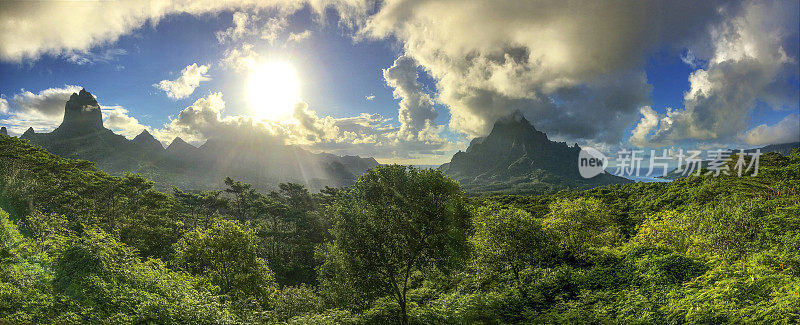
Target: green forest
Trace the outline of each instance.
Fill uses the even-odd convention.
[[[436,170],[390,165],[371,168],[350,187],[328,188],[313,194],[302,185],[287,183],[266,194],[232,178],[225,179],[225,190],[200,192],[175,187],[166,193],[155,190],[151,181],[137,174],[110,176],[86,161],[60,158],[17,138],[0,136],[0,324],[510,324],[606,323],[641,324],[800,323],[800,148],[785,156],[771,152],[762,155],[757,176],[691,176],[669,182],[614,185],[584,191],[535,196],[468,196],[457,183]]]

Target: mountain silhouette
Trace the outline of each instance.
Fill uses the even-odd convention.
[[[632,181],[623,178],[604,173],[589,179],[581,177],[578,170],[578,155],[581,149],[577,144],[570,146],[563,142],[550,141],[545,133],[537,130],[519,111],[515,112],[496,121],[489,135],[473,139],[466,151],[455,153],[450,162],[438,167],[446,174],[459,181],[467,191],[478,193],[550,193],[564,190],[583,189],[611,184],[628,183]]]
[[[154,138],[147,130],[144,130],[132,140],[133,143],[138,145],[146,149],[158,151],[164,151],[164,148],[160,141]]]
[[[101,109],[99,104],[93,95],[84,89],[80,89],[79,93],[73,93],[66,103],[64,117],[61,125],[52,132],[64,136],[72,136],[106,130],[103,125]]]
[[[213,137],[200,147],[195,147],[177,136],[166,148],[145,129],[131,141],[104,127],[100,105],[92,94],[83,89],[78,93],[73,93],[65,105],[63,122],[53,131],[48,133],[36,133],[31,127],[20,137],[55,154],[67,158],[90,160],[99,168],[113,174],[122,174],[126,172],[140,173],[156,182],[157,188],[166,189],[173,185],[188,189],[208,189],[221,187],[224,177],[229,176],[265,189],[272,189],[282,182],[297,182],[314,189],[330,186],[349,185],[368,168],[379,165],[374,159],[349,156],[342,157],[329,154],[315,154],[301,148],[261,139],[246,139]]]

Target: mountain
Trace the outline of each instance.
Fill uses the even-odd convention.
[[[176,137],[165,150],[166,157],[167,156],[174,159],[183,160],[196,160],[200,159],[201,154],[198,148],[186,142],[180,137]]]
[[[93,95],[84,89],[81,89],[79,93],[73,93],[70,97],[65,106],[65,111],[62,124],[51,133],[64,137],[72,137],[106,130],[103,125],[101,110],[100,106]]]
[[[581,177],[578,170],[578,155],[581,149],[577,144],[569,147],[566,143],[550,141],[545,133],[538,130],[517,110],[512,114],[497,120],[488,136],[473,139],[466,151],[455,153],[450,162],[438,167],[441,171],[458,181],[468,192],[479,193],[550,193],[564,190],[583,189],[612,184],[627,183],[632,181],[604,173],[589,179]]]
[[[789,156],[792,150],[796,148],[800,148],[800,142],[790,142],[792,143],[774,144],[769,145],[759,148],[761,153],[770,152],[775,152],[779,153],[784,156]]]
[[[79,93],[73,93],[65,105],[63,122],[51,133],[36,133],[31,127],[20,137],[61,157],[93,161],[98,168],[113,174],[122,174],[126,172],[140,173],[156,182],[156,188],[167,189],[173,184],[185,189],[210,189],[222,187],[223,179],[228,176],[250,183],[259,188],[272,189],[282,182],[294,182],[304,184],[313,190],[328,186],[350,185],[365,170],[379,164],[372,158],[312,153],[301,148],[283,144],[270,139],[225,139],[214,136],[198,148],[177,137],[166,148],[145,129],[131,141],[104,127],[100,107],[94,96],[83,88]]]
[[[132,140],[133,143],[141,147],[149,150],[160,151],[164,151],[164,148],[160,141],[154,138],[147,130],[144,130]]]
[[[31,127],[20,138],[29,140],[33,144],[43,147],[52,153],[67,158],[88,160],[94,162],[97,166],[111,172],[130,170],[136,167],[144,155],[139,154],[140,149],[123,136],[116,134],[104,127],[100,107],[93,95],[84,89],[78,93],[73,93],[65,105],[63,121],[55,130],[49,133],[35,133]]]

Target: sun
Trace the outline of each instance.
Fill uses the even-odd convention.
[[[278,121],[290,118],[292,114],[294,106],[298,100],[298,81],[294,69],[289,63],[277,61],[264,63],[253,70],[250,75],[247,82],[247,94],[250,107],[255,112],[257,116],[273,120]]]

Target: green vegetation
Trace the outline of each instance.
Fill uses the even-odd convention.
[[[0,323],[101,323],[216,324],[235,323],[298,324],[394,324],[603,323],[649,324],[800,323],[800,149],[787,156],[764,154],[758,177],[684,177],[669,183],[636,183],[542,196],[502,196],[466,198],[457,184],[438,171],[392,166],[372,168],[350,188],[327,188],[314,195],[298,184],[283,184],[274,192],[260,193],[247,184],[226,178],[226,190],[195,192],[175,188],[169,194],[153,190],[153,183],[138,175],[110,176],[95,169],[90,162],[59,158],[18,139],[0,136]]]

